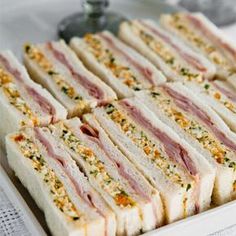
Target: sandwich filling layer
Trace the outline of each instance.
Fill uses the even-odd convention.
[[[92,149],[86,146],[70,129],[63,124],[62,129],[61,135],[60,137],[66,146],[68,146],[71,150],[79,155],[87,165],[88,170],[86,173],[93,178],[94,178],[101,188],[108,194],[112,197],[116,204],[118,206],[122,208],[129,208],[135,205],[135,202],[124,189],[119,182],[114,179],[109,173],[106,169],[105,165],[95,154]]]
[[[152,27],[144,22],[132,23],[131,21],[130,26],[132,31],[136,35],[145,43],[145,45],[161,58],[164,63],[179,75],[189,81],[194,81],[203,82],[203,76],[201,71],[205,72],[205,68],[194,58],[183,51],[177,46],[172,44],[171,39],[167,36],[162,34],[162,32],[157,31],[157,29]],[[192,66],[188,66],[188,64],[191,65]],[[198,67],[194,69],[194,67]]]
[[[17,145],[24,157],[30,160],[31,164],[34,169],[41,177],[50,190],[50,195],[55,205],[65,216],[69,221],[76,221],[83,217],[81,213],[77,210],[75,206],[71,200],[62,182],[58,178],[53,170],[49,166],[40,152],[36,144],[32,140],[32,139],[25,134],[21,133],[16,135],[12,137],[13,140]]]

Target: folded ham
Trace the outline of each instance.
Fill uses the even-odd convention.
[[[158,191],[153,188],[148,182],[134,167],[110,140],[105,132],[99,125],[91,114],[85,115],[87,123],[82,124],[78,118],[73,119],[61,122],[50,127],[54,136],[62,143],[65,150],[67,150],[77,163],[77,164],[84,172],[92,186],[97,190],[116,214],[117,224],[117,235],[137,235],[140,231],[145,232],[163,224],[163,212],[162,203]]]
[[[204,16],[200,13],[184,13],[179,13],[171,15],[162,15],[160,21],[162,26],[167,30],[172,32],[176,35],[182,39],[190,46],[198,52],[202,53],[204,55],[216,66],[217,70],[217,76],[224,79],[228,79],[236,88],[236,68],[235,64],[236,56],[236,47],[234,43],[226,37],[226,35]]]
[[[109,32],[105,31],[97,34],[86,34],[83,39],[77,38],[73,38],[69,44],[72,48],[83,61],[89,69],[95,73],[116,91],[118,97],[129,97],[133,95],[135,91],[150,88],[166,81],[161,72],[156,69],[149,61],[129,47],[127,46]]]
[[[23,127],[44,126],[62,119],[66,119],[67,113],[64,107],[60,104],[44,89],[39,85],[33,82],[29,77],[25,69],[17,60],[13,54],[9,51],[0,52],[0,115],[1,119],[0,126],[0,138],[2,143],[7,133],[15,131]]]
[[[159,191],[163,201],[167,222],[172,222],[208,208],[210,204],[215,174],[215,169],[199,154],[184,141],[179,138],[178,135],[158,119],[157,119],[153,113],[138,102],[136,97],[131,99],[126,99],[106,105],[104,108],[96,108],[93,113],[99,123],[109,135],[112,140],[126,155],[129,159]]]
[[[184,84],[194,93],[199,95],[198,96],[220,115],[222,119],[226,122],[230,129],[236,132],[236,98],[235,91],[232,87],[227,81],[222,81],[217,80],[213,81],[204,83],[201,85],[197,85],[193,83],[188,83]]]
[[[91,236],[96,235],[116,235],[116,222],[115,215],[98,193],[92,188],[87,179],[77,166],[71,157],[60,145],[55,139],[48,128],[28,128],[19,132],[7,135],[6,142],[7,156],[9,164],[22,183],[28,190],[38,205],[43,211],[45,215],[47,223],[52,234],[57,236],[74,235],[78,235],[82,236],[89,235]]]
[[[30,74],[34,80],[40,83],[50,91],[67,109],[70,117],[83,114],[85,112],[96,106],[116,99],[116,96],[112,89],[109,87],[98,78],[86,69],[73,52],[62,40],[58,42],[49,42],[44,44],[34,45],[26,45],[24,53],[24,62]]]
[[[145,104],[149,109],[155,113],[157,117],[170,126],[174,130],[200,153],[204,156],[206,160],[214,166],[217,170],[213,194],[213,202],[216,204],[221,204],[236,198],[236,143],[235,141],[236,135],[230,131],[230,130],[223,121],[209,106],[205,105],[207,99],[204,100],[204,103],[192,92],[180,83],[167,83],[167,84],[151,91],[139,92],[138,91],[137,96],[141,102]]]
[[[215,66],[203,56],[198,54],[188,47],[175,37],[150,20],[134,20],[129,22],[123,22],[120,27],[119,36],[121,39],[134,48],[147,58],[158,68],[166,75],[168,79],[173,81],[180,80],[201,82],[205,79],[209,79],[213,77],[215,73]]]

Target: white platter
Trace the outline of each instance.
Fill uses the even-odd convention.
[[[80,10],[80,0],[40,0],[36,1],[30,0],[0,0],[0,50],[7,49],[11,49],[20,59],[21,55],[22,45],[26,42],[43,42],[57,38],[56,33],[57,23],[66,16],[76,12]],[[207,235],[236,224],[236,201],[224,205],[175,223],[165,226],[161,228],[145,234],[149,236],[153,235],[164,236],[186,236],[195,236]],[[3,186],[10,200],[23,212],[26,225],[29,229],[32,235],[40,235],[49,234],[42,212],[38,208],[26,190],[12,172],[6,162],[4,150],[0,150],[0,161],[7,174],[7,176],[0,165],[0,176],[1,186]],[[150,18],[157,20],[161,12],[171,12],[177,9],[165,5],[162,0],[111,0],[111,10],[118,11],[128,18]]]

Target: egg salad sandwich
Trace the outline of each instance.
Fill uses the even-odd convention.
[[[1,143],[3,143],[6,134],[17,130],[23,127],[45,126],[51,123],[55,123],[59,120],[66,119],[67,115],[66,109],[54,99],[50,93],[34,82],[30,79],[24,67],[19,63],[14,55],[9,51],[0,52],[0,115],[1,119],[0,126],[0,135]]]
[[[161,72],[154,67],[149,61],[132,49],[123,43],[109,32],[105,31],[97,34],[88,34],[81,38],[72,38],[70,45],[76,53],[91,71],[100,77],[101,79],[115,90],[119,98],[134,96],[134,91],[150,88],[159,84],[165,82],[165,78]]]
[[[152,20],[132,20],[134,21],[124,22],[120,25],[119,36],[122,40],[135,49],[147,58],[159,69],[164,73],[169,80],[177,80],[192,81],[201,82],[206,79],[209,79],[213,77],[215,73],[215,66],[203,56],[195,52],[176,37],[172,35],[158,25]]]
[[[216,168],[216,175],[212,199],[214,204],[222,204],[236,198],[236,136],[228,127],[224,122],[206,103],[207,98],[202,101],[199,97],[186,87],[179,83],[167,83],[167,84],[151,91],[139,92],[136,94],[142,104],[143,102],[151,111],[155,113],[157,117],[169,126],[193,147],[212,165]]]
[[[186,217],[209,208],[215,177],[215,168],[210,164],[198,153],[167,126],[162,122],[149,110],[145,107],[135,98],[131,98],[108,104],[104,107],[99,107],[94,110],[94,115],[97,121],[108,134],[114,143],[118,146],[131,162],[135,165],[160,193],[164,205],[166,222],[169,223]]]
[[[194,84],[196,83],[187,83],[185,84],[192,92],[196,94],[213,109],[217,112],[230,128],[232,130],[236,133],[236,96],[234,88],[226,81],[215,80],[215,81],[206,82],[200,85],[201,86]]]
[[[55,139],[48,128],[37,128],[27,128],[15,133],[9,134],[6,138],[6,145],[8,162],[22,183],[28,190],[36,202],[40,209],[44,212],[47,223],[52,235],[59,236],[75,235],[84,236],[92,236],[97,235],[101,236],[110,235],[116,235],[116,219],[113,212],[100,195],[93,188],[84,174],[78,167],[76,163],[60,144]]]
[[[41,84],[46,88],[65,106],[68,111],[69,117],[80,115],[94,107],[112,100],[116,98],[115,92],[97,77],[86,69],[82,63],[71,49],[62,40],[57,42],[47,42],[49,43],[35,45],[27,44],[24,49],[24,62],[32,78],[37,82]]]
[[[234,43],[218,28],[201,13],[193,13],[182,12],[173,14],[169,15],[167,14],[162,15],[160,21],[162,26],[167,30],[172,32],[194,49],[204,55],[216,66],[217,70],[217,77],[229,80],[236,88],[236,68],[235,64],[236,56],[236,47]]]
[[[164,217],[162,203],[158,191],[151,186],[149,182],[145,179],[111,141],[103,129],[99,125],[92,114],[85,115],[87,123],[81,123],[79,119],[75,118],[71,120],[63,121],[51,126],[52,133],[74,159],[79,167],[85,174],[89,182],[104,199],[116,215],[117,223],[117,235],[135,235],[155,228],[163,224]]]

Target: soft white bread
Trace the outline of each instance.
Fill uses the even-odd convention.
[[[0,128],[0,134],[1,142],[4,143],[5,135],[9,133],[17,130],[23,127],[43,126],[59,120],[66,119],[67,113],[66,109],[54,99],[50,93],[39,85],[33,82],[29,77],[24,67],[19,63],[14,55],[9,51],[0,52],[0,115],[1,119]]]
[[[158,122],[163,132],[170,132],[170,136],[187,150],[195,166],[200,177],[200,181],[196,180],[198,177],[189,174],[182,165],[172,160],[163,149],[163,143],[162,143],[141,125],[136,122],[132,122],[128,112],[123,109],[117,103],[113,103],[104,108],[98,108],[94,110],[94,114],[97,120],[108,134],[114,143],[116,143],[119,147],[129,159],[149,180],[159,191],[163,201],[167,222],[172,222],[178,219],[194,214],[195,210],[196,204],[203,210],[209,207],[214,180],[215,172],[211,166],[187,144],[184,142],[163,123],[156,118],[149,110],[142,111],[142,114],[146,113],[155,127]],[[148,149],[150,146],[155,153],[156,156],[160,152],[163,158],[156,159],[162,162],[155,162],[155,156],[154,159],[150,158]],[[147,143],[147,147],[141,148],[139,144],[132,141],[140,139],[136,131],[140,133]],[[109,115],[110,114],[122,122],[126,122],[121,126],[126,127],[126,135],[121,128],[117,124]],[[174,175],[178,175],[183,183],[181,186],[175,182],[175,178],[169,173],[169,169]],[[128,130],[130,126],[134,131]],[[137,102],[132,99],[128,101]],[[134,137],[130,136],[134,132]],[[140,104],[136,104],[137,106],[141,107]],[[183,199],[185,203],[183,205]]]
[[[24,62],[32,78],[36,81],[41,84],[49,90],[67,109],[70,117],[80,115],[101,103],[111,101],[117,98],[113,90],[109,87],[97,77],[85,68],[81,61],[77,57],[73,51],[62,41],[52,42],[46,44],[32,45],[25,45]]]
[[[11,167],[35,200],[37,204],[44,212],[48,226],[53,235],[105,235],[106,231],[105,224],[105,219],[96,208],[86,204],[83,195],[78,193],[78,186],[80,186],[84,193],[88,192],[94,201],[95,206],[100,204],[101,209],[109,214],[108,218],[115,222],[114,215],[102,199],[92,188],[83,174],[79,170],[76,164],[64,150],[56,143],[54,139],[47,139],[47,145],[43,144],[35,134],[35,130],[40,128],[29,129],[13,134],[8,135],[6,139],[7,154],[9,163]],[[45,132],[49,134],[45,127],[41,132]],[[114,231],[111,235],[115,235]]]
[[[199,94],[197,95],[216,112],[217,112],[230,128],[232,130],[236,133],[236,97],[234,89],[233,90],[231,85],[225,81],[217,81],[217,80],[213,82],[207,82],[200,85],[193,83],[188,83],[184,84],[195,94]]]
[[[97,131],[99,135],[98,137],[101,144],[109,155],[108,157],[116,164],[118,169],[120,173],[130,184],[135,191],[140,194],[150,202],[152,207],[152,211],[143,211],[143,231],[147,231],[160,226],[163,224],[164,216],[162,203],[158,191],[152,187],[140,172],[136,168],[121,152],[114,144],[110,139],[106,133],[101,127],[95,118],[93,114],[87,114],[82,117],[93,129]],[[87,142],[92,147],[97,148],[93,143]]]
[[[217,168],[217,172],[216,177],[213,194],[213,202],[216,204],[221,204],[233,199],[233,193],[235,177],[234,168],[235,156],[235,152],[224,146],[209,126],[204,123],[199,117],[191,112],[194,110],[191,106],[185,109],[181,108],[181,101],[190,101],[189,104],[193,104],[198,107],[196,108],[201,115],[205,114],[210,118],[212,123],[229,139],[233,142],[235,136],[215,112],[208,106],[204,104],[190,91],[180,83],[175,83],[171,84],[167,84],[163,87],[157,88],[152,91],[140,92],[136,94],[140,101],[156,114],[156,116],[169,126],[208,160],[210,164]],[[177,96],[173,97],[167,92],[166,88],[171,88],[175,94],[180,94],[182,97]],[[221,155],[225,150],[226,152]]]
[[[227,37],[225,33],[218,28],[201,13],[187,13],[183,12],[171,15],[165,14],[161,16],[160,21],[161,25],[167,30],[170,31],[182,39],[186,43],[198,52],[204,54],[210,61],[216,65],[217,69],[217,77],[224,79],[228,79],[226,78],[233,73],[235,76],[235,68],[236,50],[235,43]]]
[[[125,158],[118,150],[114,150],[114,146],[102,130],[98,131],[87,124],[83,124],[76,118],[62,122],[61,122],[51,127],[55,136],[63,143],[64,147],[74,158],[78,164],[83,170],[91,183],[98,192],[99,192],[116,214],[117,222],[117,235],[131,235],[138,234],[140,230],[145,231],[153,229],[157,226],[161,225],[163,221],[162,206],[160,198],[157,191],[152,188],[149,184],[133,167]],[[96,135],[99,132],[99,140]],[[105,139],[101,141],[103,137]]]
[[[195,52],[175,37],[164,30],[159,26],[150,20],[134,20],[130,22],[123,22],[120,27],[119,33],[119,37],[128,44],[150,60],[150,61],[166,75],[169,80],[193,80],[199,82],[203,80],[212,78],[215,74],[215,66],[210,62],[203,56]]]
[[[152,87],[165,82],[165,78],[162,73],[158,70],[146,59],[134,50],[123,43],[109,32],[105,31],[98,34],[92,35],[93,34],[86,35],[83,39],[77,38],[73,38],[70,42],[71,47],[90,70],[97,75],[115,90],[119,98],[134,96],[134,90],[138,90]]]

